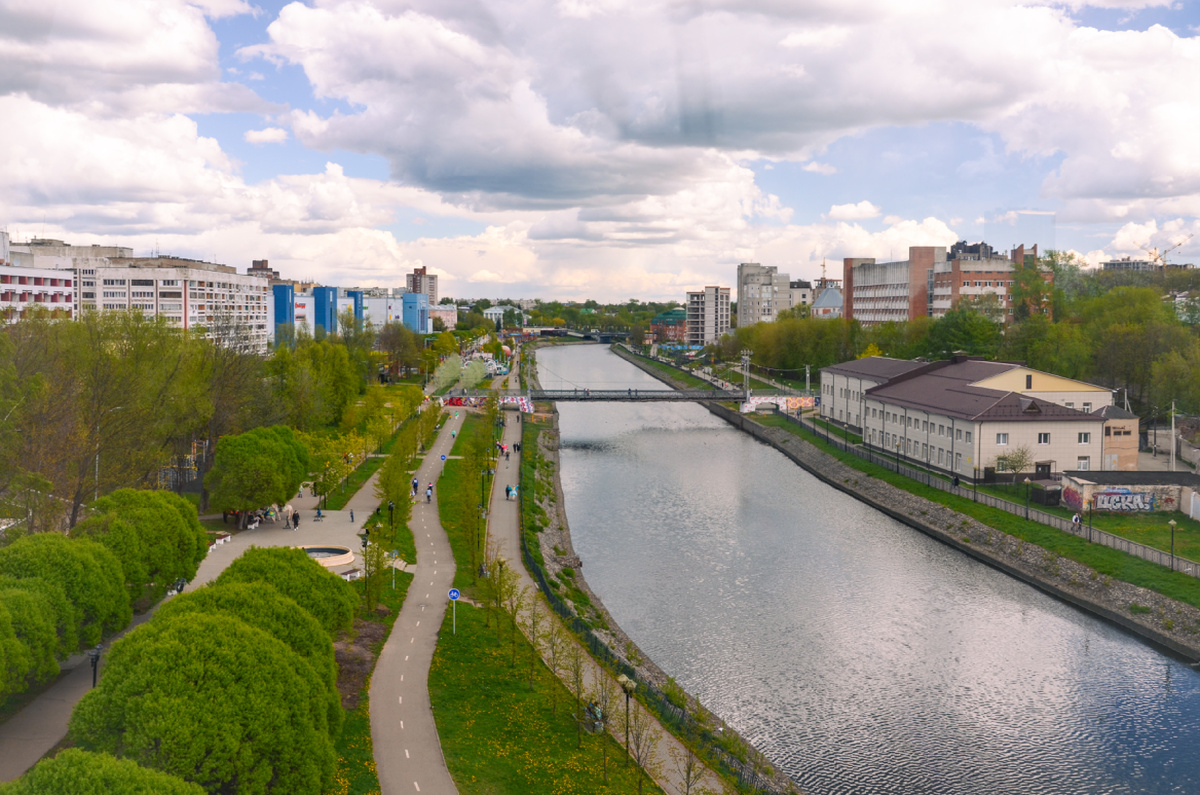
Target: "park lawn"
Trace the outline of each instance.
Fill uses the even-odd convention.
[[[369,699],[370,675],[359,690],[357,707],[346,712],[342,730],[336,742],[337,766],[333,786],[325,795],[377,795],[381,791],[376,772],[370,722]],[[402,606],[413,577],[411,573],[397,572],[394,591],[389,583],[382,589],[380,603],[388,608],[387,615],[373,614],[359,615],[355,629],[363,622],[381,625],[384,629],[383,639],[371,647],[376,659]],[[360,579],[351,583],[360,597],[360,605],[365,604],[365,580]]]
[[[1149,589],[1200,608],[1200,580],[1111,548],[1089,543],[1084,539],[1037,522],[975,502],[969,497],[947,493],[900,475],[885,467],[865,461],[852,454],[841,451],[781,416],[769,415],[753,418],[764,426],[783,428],[853,468],[892,485],[976,519],[986,525],[1094,569],[1101,574]],[[1176,541],[1178,546],[1180,531],[1176,532]],[[1192,537],[1198,532],[1190,530]]]
[[[668,378],[678,381],[689,387],[700,389],[714,389],[713,385],[709,382],[696,377],[680,369],[637,354],[632,354],[651,369],[661,373]]]
[[[498,642],[496,625],[485,627],[484,610],[460,602],[456,609],[457,634],[451,632],[452,614],[447,612],[432,663],[429,680],[430,697],[447,766],[462,795],[524,795],[543,792],[564,795],[611,792],[636,793],[638,768],[623,766],[623,747],[607,735],[583,735],[582,749],[577,747],[577,730],[572,714],[575,702],[566,687],[552,675],[540,659],[536,662],[533,689],[529,689],[528,665],[533,649],[519,632],[515,667],[511,666],[511,619],[502,615],[503,643]],[[607,747],[609,784],[604,785],[602,753]],[[653,783],[646,782],[645,793],[662,793]],[[557,706],[554,715],[551,708],[552,696]]]
[[[467,440],[473,435],[490,433],[482,416],[468,411],[449,457],[445,464],[437,486],[440,521],[450,540],[453,555],[458,565],[453,586],[469,593],[478,579],[471,566],[470,538],[478,527],[480,535],[480,550],[482,550],[483,523],[480,517],[479,500],[481,475],[477,472],[465,472],[466,462],[461,456]],[[484,477],[484,495],[490,495],[492,476]],[[477,552],[477,559],[482,561],[482,552]]]
[[[857,445],[862,443],[861,436],[849,432],[844,428],[833,424],[825,420],[815,417],[808,418],[816,425],[822,428],[832,436],[837,438]]]

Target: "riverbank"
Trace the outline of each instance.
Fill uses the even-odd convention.
[[[534,532],[526,534],[526,539],[536,538],[535,564],[542,565],[547,595],[565,602],[579,620],[575,628],[578,633],[580,625],[643,685],[636,693],[658,714],[664,727],[689,742],[706,744],[718,764],[743,785],[767,793],[800,793],[794,782],[719,717],[708,711],[697,699],[683,690],[636,645],[613,618],[598,595],[590,588],[583,571],[584,564],[573,548],[560,476],[558,411],[551,403],[549,412],[540,412],[549,422],[539,429],[533,422],[524,424],[523,456],[530,454],[535,468],[545,473],[549,488],[540,488],[532,483],[521,486],[526,498],[533,501],[538,516]],[[522,372],[533,388],[540,388],[534,356],[524,354]],[[530,353],[543,344],[535,343],[526,349]]]
[[[1150,590],[1104,575],[1091,568],[1006,533],[972,517],[871,476],[840,461],[789,430],[768,427],[723,405],[705,404],[710,412],[776,449],[822,481],[897,520],[1049,594],[1131,632],[1159,648],[1191,661],[1200,660],[1200,609]],[[678,387],[681,381],[622,349],[614,346],[614,353],[665,383]]]

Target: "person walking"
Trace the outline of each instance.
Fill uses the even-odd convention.
[[[415,497],[417,493],[419,487],[419,483],[418,479],[414,477],[412,481],[412,496]]]
[[[1072,519],[1072,524],[1074,532],[1077,534],[1081,531],[1081,516],[1078,512],[1074,512]]]
[[[299,512],[294,513],[292,518],[293,526],[293,530],[297,530],[300,523],[300,516]]]
[[[354,513],[352,509],[351,509],[349,513],[349,517],[351,522],[353,523],[354,521]]]
[[[430,503],[431,501],[433,490],[433,486],[431,482],[426,489],[426,493],[427,503]]]

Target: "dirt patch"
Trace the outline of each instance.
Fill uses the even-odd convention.
[[[340,694],[343,708],[350,712],[356,708],[366,680],[372,671],[387,634],[387,627],[381,623],[359,619],[355,621],[352,636],[334,643],[335,659],[338,666],[337,686]]]

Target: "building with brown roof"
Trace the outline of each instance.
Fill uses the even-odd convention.
[[[867,445],[959,477],[974,479],[990,467],[1002,471],[1014,460],[1027,459],[1022,471],[1032,471],[1034,463],[1050,471],[1115,469],[1136,464],[1136,449],[1130,461],[1122,436],[1130,420],[1112,407],[1112,393],[1104,388],[1028,368],[1020,364],[963,357],[925,363],[873,357],[822,369],[822,415],[859,433]]]

